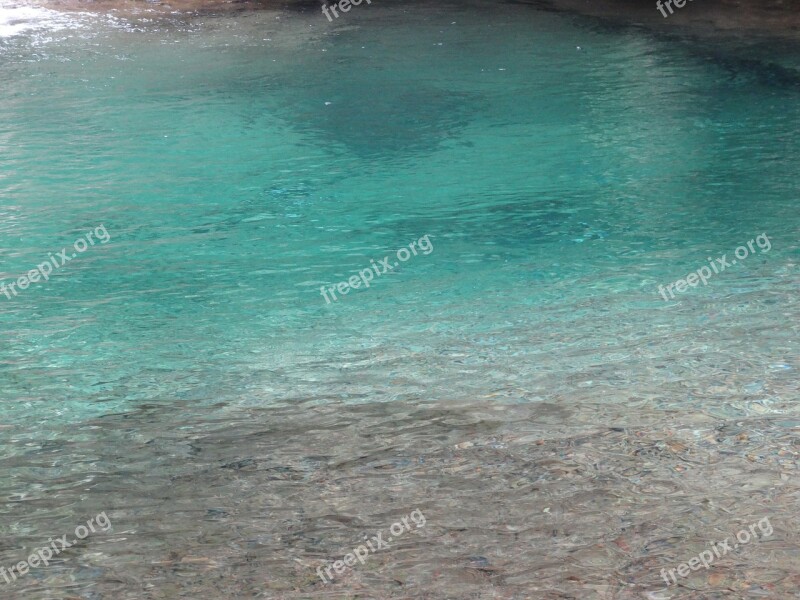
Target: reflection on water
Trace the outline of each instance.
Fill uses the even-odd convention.
[[[399,6],[372,4],[329,27],[320,14],[262,12],[124,27],[87,20],[82,29],[0,39],[0,278],[15,279],[101,223],[112,237],[11,301],[0,295],[0,491],[0,567],[15,565],[36,549],[105,510],[113,524],[0,592],[2,598],[573,598],[792,597],[798,587],[796,522],[798,317],[797,228],[797,49],[754,42],[746,52],[727,41],[660,37],[515,5]],[[324,587],[315,571],[418,507],[428,522]],[[437,249],[327,306],[318,292],[425,234]],[[665,590],[661,574],[765,516],[776,532]],[[657,290],[766,231],[773,247],[666,303]]]

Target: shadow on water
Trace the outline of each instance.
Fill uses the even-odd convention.
[[[424,84],[401,81],[384,81],[377,90],[374,81],[360,76],[356,67],[347,76],[321,88],[284,101],[280,109],[297,130],[312,133],[333,149],[341,148],[354,158],[365,160],[391,160],[436,151],[442,143],[457,136],[480,106],[477,94],[459,93]]]

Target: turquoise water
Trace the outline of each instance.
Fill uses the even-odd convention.
[[[419,405],[460,402],[581,405],[606,407],[572,415],[577,423],[654,422],[699,413],[715,418],[796,417],[798,336],[798,164],[800,160],[800,50],[789,43],[669,34],[609,25],[519,4],[424,5],[375,1],[329,24],[316,10],[129,22],[79,15],[64,29],[27,31],[0,39],[0,277],[9,283],[101,224],[111,235],[15,298],[0,296],[3,486],[9,499],[29,495],[29,473],[15,460],[45,440],[61,445],[92,435],[91,419],[156,407],[166,433],[201,414],[219,422],[255,408],[278,407],[298,415],[314,407],[380,403]],[[329,305],[319,293],[427,234],[434,248]],[[772,246],[666,303],[657,290],[764,233]],[[65,450],[62,469],[79,472]],[[21,520],[19,507],[5,513]]]

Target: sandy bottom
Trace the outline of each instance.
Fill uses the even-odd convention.
[[[800,587],[800,530],[796,521],[800,420],[772,416],[725,421],[698,414],[658,412],[634,400],[627,406],[565,400],[531,405],[405,406],[399,403],[229,411],[222,406],[201,415],[189,405],[143,407],[136,412],[99,419],[72,433],[73,441],[32,449],[12,469],[17,490],[27,490],[19,508],[17,537],[7,541],[9,547],[47,545],[38,532],[67,533],[76,528],[70,507],[80,503],[88,518],[105,510],[114,525],[110,532],[98,532],[63,553],[53,565],[37,569],[10,589],[10,597],[31,600],[59,597],[75,599],[276,598],[542,599],[793,598]],[[381,531],[385,541],[391,525],[418,508],[426,525],[412,529],[325,585],[315,573]],[[659,571],[676,568],[710,546],[733,536],[766,517],[774,531],[767,537],[757,527],[752,540],[667,588]],[[13,565],[16,557],[4,551],[0,563]]]

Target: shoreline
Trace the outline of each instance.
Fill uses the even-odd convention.
[[[674,8],[674,13],[665,18],[657,8],[655,0],[644,2],[633,0],[516,0],[522,4],[528,4],[532,7],[602,19],[617,24],[631,25],[668,30],[675,28],[694,30],[714,30],[727,33],[769,34],[800,39],[800,0],[707,0],[688,3],[682,8]],[[316,0],[39,0],[32,5],[65,12],[84,12],[104,14],[121,13],[133,15],[160,13],[206,14],[265,10],[278,11],[316,11],[321,4]]]
[[[620,24],[636,25],[667,31],[677,28],[699,32],[711,29],[719,33],[736,33],[765,34],[800,39],[800,2],[795,0],[707,0],[695,2],[690,0],[681,8],[673,7],[673,13],[665,17],[659,11],[654,0],[643,2],[632,0],[542,0],[538,2],[537,3],[555,10],[608,20]]]
[[[93,14],[132,17],[160,15],[173,17],[177,15],[190,16],[205,16],[211,14],[226,14],[235,12],[256,11],[280,11],[287,8],[287,2],[267,2],[256,0],[171,0],[167,2],[158,0],[41,0],[36,5],[47,9],[70,13],[80,12]]]

